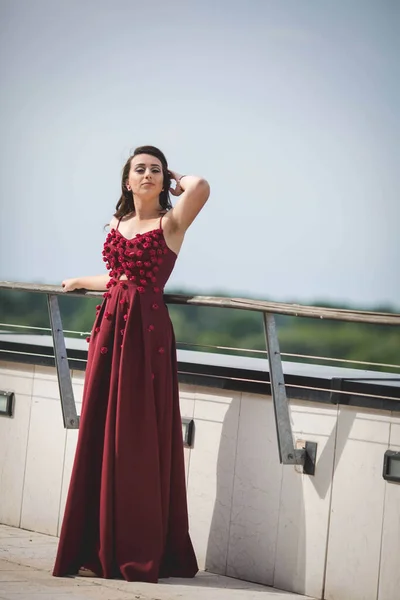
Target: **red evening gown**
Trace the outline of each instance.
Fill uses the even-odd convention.
[[[179,403],[176,352],[173,328],[163,298],[163,289],[174,267],[177,255],[166,245],[160,220],[159,228],[127,240],[117,228],[111,230],[105,241],[103,255],[110,273],[110,281],[102,305],[97,307],[97,314],[89,344],[79,435],[56,560],[53,575],[60,576],[76,573],[82,566],[105,578],[122,577],[126,580],[154,582],[163,577],[194,577],[198,568],[189,534],[181,420]],[[124,273],[128,280],[119,279]]]

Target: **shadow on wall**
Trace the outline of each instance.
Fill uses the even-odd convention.
[[[223,421],[218,455],[216,481],[216,496],[207,549],[205,566],[207,570],[266,585],[273,586],[275,581],[277,553],[282,554],[284,534],[279,541],[280,516],[290,510],[292,522],[297,522],[297,540],[290,539],[290,544],[297,544],[297,565],[285,564],[285,571],[296,570],[298,575],[305,572],[305,552],[301,545],[304,527],[301,475],[296,473],[291,485],[290,494],[282,495],[284,484],[284,470],[279,462],[272,398],[256,395],[243,395],[233,399]],[[299,587],[305,587],[298,580]]]
[[[215,499],[205,559],[205,568],[209,571],[319,598],[324,596],[327,544],[329,530],[331,497],[336,445],[337,406],[317,408],[315,404],[300,402],[291,404],[291,417],[295,439],[315,440],[319,444],[315,477],[305,476],[290,465],[282,466],[279,461],[273,404],[270,397],[245,394],[233,395],[222,423],[216,468]],[[341,437],[346,439],[353,425],[350,418]],[[336,458],[336,465],[343,450],[342,445]]]

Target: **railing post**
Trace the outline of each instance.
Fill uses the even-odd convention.
[[[57,296],[49,294],[47,296],[49,315],[52,333],[56,368],[57,372],[64,426],[66,429],[79,429],[79,424],[73,392],[70,370],[69,368],[66,349],[61,317]]]
[[[316,449],[317,444],[314,442],[306,442],[305,448],[295,448],[294,445],[287,397],[286,392],[281,358],[276,328],[275,319],[273,314],[264,312],[263,315],[267,348],[268,356],[271,392],[273,400],[278,444],[279,457],[281,464],[302,465],[305,473],[314,474],[315,467]]]

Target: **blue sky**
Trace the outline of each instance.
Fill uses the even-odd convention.
[[[58,2],[51,0],[3,0],[0,6],[1,160],[0,280],[58,283],[66,277],[102,273],[103,226],[113,213],[119,193],[121,169],[131,149],[140,144],[156,144],[166,153],[171,169],[205,176],[211,184],[211,199],[189,231],[168,289],[184,289],[202,294],[215,293],[304,302],[322,300],[362,307],[386,304],[400,307],[399,247],[400,69],[400,4],[394,0],[303,1],[156,1],[94,0]]]

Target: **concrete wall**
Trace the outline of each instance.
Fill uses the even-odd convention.
[[[396,414],[300,401],[291,401],[291,417],[295,438],[318,441],[317,469],[314,477],[305,476],[293,467],[279,465],[272,399],[268,397],[185,385],[180,386],[182,416],[195,418],[194,448],[185,450],[185,458],[191,531],[200,566],[214,572],[262,583],[328,600],[398,600],[400,585],[400,486],[384,482],[382,475],[383,456],[387,448],[400,449],[400,417]],[[78,431],[66,431],[63,427],[56,375],[53,368],[0,362],[0,389],[16,392],[15,413],[12,419],[0,416],[0,522],[52,535],[59,533]],[[84,376],[83,372],[73,371],[72,379],[79,412]]]

